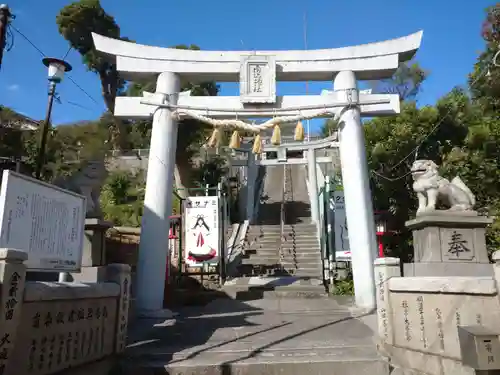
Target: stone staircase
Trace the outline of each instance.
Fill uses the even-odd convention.
[[[281,167],[267,167],[257,224],[252,225],[247,233],[246,244],[242,261],[238,268],[238,277],[225,284],[224,291],[230,296],[240,299],[252,298],[256,295],[264,296],[295,297],[326,297],[325,289],[323,284],[321,251],[316,226],[310,219],[310,205],[305,182],[305,169],[301,166],[288,165]],[[284,219],[283,229],[280,223]]]
[[[279,276],[288,275],[302,277],[320,278],[322,270],[321,252],[316,233],[316,226],[313,224],[297,224],[293,225],[285,225],[283,238],[281,235],[281,225],[271,225],[255,226],[251,228],[247,236],[249,242],[245,251],[245,256],[239,268],[242,275],[247,276],[256,276],[260,275],[273,276]]]

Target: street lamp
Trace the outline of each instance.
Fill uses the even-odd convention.
[[[49,84],[48,99],[48,103],[45,120],[44,120],[41,134],[39,142],[39,147],[35,173],[35,177],[39,180],[44,163],[46,143],[47,143],[47,137],[50,124],[50,120],[55,92],[56,85],[62,81],[65,72],[73,70],[70,64],[60,59],[47,57],[42,60],[44,65],[48,68],[48,78]]]
[[[383,237],[388,234],[389,234],[393,233],[387,229],[387,212],[379,211],[375,213],[375,217],[376,235],[377,237],[379,257],[383,258],[384,256],[384,252]]]

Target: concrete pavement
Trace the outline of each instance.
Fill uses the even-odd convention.
[[[364,315],[352,309],[349,297],[339,299],[266,299],[244,302],[228,299],[217,299],[203,307],[190,307],[179,310],[176,319],[159,322],[141,320],[132,327],[129,334],[130,344],[126,351],[123,366],[124,373],[145,374],[242,374],[296,374],[325,375],[340,374],[371,375],[388,374],[388,366],[377,356],[373,342],[374,316],[369,314]]]

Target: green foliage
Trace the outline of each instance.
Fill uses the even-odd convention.
[[[369,121],[365,124],[365,131],[369,166],[374,172],[371,177],[375,210],[388,210],[394,215],[388,227],[397,231],[398,235],[388,238],[388,250],[391,255],[398,256],[407,262],[412,252],[410,234],[402,223],[415,214],[416,199],[412,190],[412,178],[407,174],[415,157],[413,150],[418,150],[418,159],[430,159],[441,165],[441,175],[450,179],[458,174],[476,196],[476,208],[482,213],[497,217],[500,212],[500,200],[498,196],[500,176],[500,120],[497,113],[500,93],[496,86],[500,80],[500,73],[497,68],[492,74],[498,74],[496,79],[488,78],[483,70],[497,49],[500,38],[500,19],[489,8],[486,24],[486,50],[478,59],[470,79],[472,98],[466,90],[456,88],[439,100],[436,105],[419,108],[412,102],[402,104],[401,115],[393,118],[380,118]],[[498,219],[488,231],[487,240],[490,253],[500,245],[500,225]]]
[[[226,165],[226,160],[219,156],[214,156],[208,160],[200,163],[193,171],[193,182],[201,187],[205,187],[207,185],[210,187],[216,187],[221,180],[228,172]]]
[[[331,136],[335,132],[338,130],[338,126],[339,122],[338,119],[332,118],[325,120],[321,128],[320,129],[320,135],[324,138]]]
[[[412,190],[413,181],[408,172],[415,158],[413,151],[418,149],[418,158],[433,160],[442,166],[443,176],[451,178],[458,174],[477,196],[478,207],[484,207],[489,204],[487,196],[499,188],[490,184],[496,177],[491,173],[495,167],[491,165],[496,159],[496,155],[487,156],[484,152],[485,139],[495,142],[493,133],[490,133],[490,126],[486,126],[480,110],[470,99],[464,90],[455,89],[437,102],[437,106],[417,108],[414,102],[403,103],[401,115],[391,118],[378,118],[365,123],[365,135],[369,167],[374,171],[371,178],[375,209],[379,211],[390,211],[392,215],[389,227],[398,232],[397,236],[389,237],[387,246],[392,255],[400,257],[405,261],[409,260],[412,251],[410,234],[404,226],[404,222],[415,214],[416,206],[416,198]],[[479,169],[488,168],[487,172],[479,173]],[[488,173],[490,177],[484,176]]]
[[[335,286],[333,290],[333,294],[336,295],[354,295],[354,284],[352,278],[348,278],[348,279],[340,281],[335,282]]]
[[[498,51],[498,47],[500,44],[500,3],[498,3],[486,9],[486,18],[483,24],[481,34],[485,42],[485,49],[479,56],[469,77],[470,90],[473,98],[486,112],[499,114],[500,106],[500,68],[492,64],[494,56]],[[500,64],[500,60],[496,64]]]
[[[185,118],[179,122],[176,158],[176,162],[182,165],[186,165],[185,161],[190,161],[193,156],[197,154],[201,145],[207,137],[210,129],[205,125],[196,120]],[[217,96],[219,89],[215,82],[208,82],[196,84],[187,82],[181,87],[181,91],[191,91],[191,96]],[[156,78],[146,80],[133,82],[127,87],[126,96],[142,96],[143,91],[154,92],[156,89]],[[136,144],[140,144],[141,148],[145,148],[149,147],[149,138],[151,130],[151,121],[142,121],[138,122],[134,122],[132,132],[135,134],[141,134],[137,138]],[[178,45],[173,47],[179,49],[199,50],[200,48],[195,45],[185,46],[187,45]],[[139,139],[147,140],[145,142],[138,141]]]
[[[368,83],[374,93],[397,94],[402,101],[414,101],[421,89],[422,85],[429,74],[429,72],[420,67],[419,63],[413,62],[401,63],[395,74],[391,78],[378,81],[370,81]],[[328,137],[338,130],[338,119],[326,119],[320,130],[320,135],[323,137]]]
[[[401,63],[395,74],[391,78],[369,83],[374,93],[398,94],[401,100],[415,100],[418,94],[421,90],[421,86],[429,74],[429,72],[421,68],[418,63],[411,61],[409,62]]]
[[[119,27],[113,17],[107,13],[102,7],[99,0],[78,0],[62,8],[56,18],[59,32],[68,42],[72,48],[79,52],[85,65],[91,71],[98,75],[101,83],[101,88],[104,101],[110,114],[114,112],[115,98],[124,87],[125,83],[120,77],[116,68],[116,64],[98,53],[95,49],[92,37],[92,32],[116,39],[129,40],[121,36]],[[119,149],[126,147],[123,124],[119,119],[113,118],[110,129],[109,140],[112,141],[114,148]]]
[[[143,212],[144,196],[144,177],[142,173],[135,175],[128,173],[119,171],[110,173],[103,188],[101,195],[101,206],[105,219],[113,223],[118,226],[131,226],[136,227],[140,226]]]
[[[131,173],[120,171],[118,172],[111,173],[108,177],[105,185],[104,190],[109,192],[109,196],[110,200],[114,205],[118,205],[126,203],[127,201],[129,189],[131,188],[133,182]]]

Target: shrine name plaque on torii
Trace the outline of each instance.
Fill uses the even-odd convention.
[[[361,117],[385,116],[399,114],[400,102],[398,95],[359,93],[357,80],[377,80],[391,77],[401,63],[412,58],[420,46],[423,31],[400,38],[376,43],[332,49],[284,51],[192,51],[142,45],[93,34],[96,50],[115,62],[120,75],[127,80],[158,76],[156,93],[144,93],[144,97],[116,97],[114,115],[127,118],[153,118],[150,150],[138,266],[137,305],[140,315],[155,315],[162,310],[166,257],[167,257],[169,217],[171,211],[178,118],[189,117],[220,127],[233,126],[256,134],[276,121],[287,122],[320,117],[336,117],[340,120],[339,141],[342,175],[346,204],[346,216],[351,233],[357,234],[351,238],[353,275],[356,305],[365,308],[375,308],[375,284],[373,262],[377,252],[373,212]],[[196,82],[212,81],[221,82],[240,82],[240,96],[195,97],[180,92],[181,80]],[[276,96],[276,81],[327,81],[333,80],[333,91],[324,95],[304,95]],[[253,125],[242,121],[247,118],[272,118],[262,124]]]

